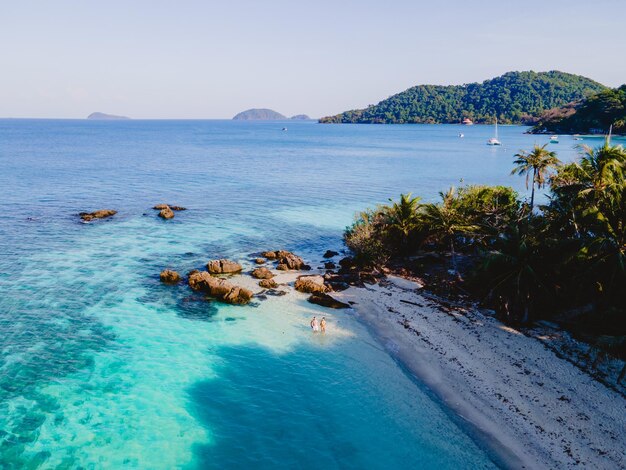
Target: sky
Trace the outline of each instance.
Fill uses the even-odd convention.
[[[226,119],[247,108],[268,107],[289,116],[304,113],[316,118],[366,106],[417,84],[459,84],[486,80],[512,70],[557,70],[584,75],[612,87],[626,82],[626,0],[527,0],[523,1],[391,0],[278,1],[114,0],[0,0],[0,117],[83,118],[95,111],[148,119]]]

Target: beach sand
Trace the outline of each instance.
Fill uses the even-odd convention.
[[[469,424],[470,433],[493,452],[500,464],[509,468],[584,468],[605,469],[626,468],[626,400],[620,393],[607,387],[546,347],[543,342],[505,325],[493,317],[474,308],[459,308],[443,305],[420,291],[420,284],[405,279],[390,277],[378,285],[350,289],[332,295],[345,302],[353,302],[354,311],[374,332],[393,356],[430,389],[463,420]]]

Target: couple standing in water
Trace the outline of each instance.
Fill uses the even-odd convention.
[[[321,321],[318,322],[317,318],[314,316],[310,323],[311,329],[312,327],[313,332],[318,332],[321,330],[322,334],[326,332],[326,322],[325,317],[322,317]]]

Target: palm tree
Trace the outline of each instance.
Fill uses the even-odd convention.
[[[511,174],[526,175],[526,189],[529,189],[529,180],[532,173],[532,184],[529,219],[534,207],[535,186],[540,190],[546,183],[546,178],[550,169],[558,167],[561,164],[555,152],[547,150],[547,143],[542,146],[535,145],[533,149],[530,153],[523,151],[515,155],[514,165],[516,165]]]
[[[423,212],[421,216],[422,223],[429,233],[431,237],[445,244],[449,242],[453,269],[458,278],[460,277],[457,266],[455,243],[455,237],[460,234],[469,233],[478,230],[477,226],[470,223],[457,209],[455,203],[455,188],[451,187],[446,193],[440,192],[439,194],[442,200],[441,204],[436,204],[430,203],[423,206]]]
[[[395,202],[390,199],[392,206],[387,209],[388,223],[389,230],[393,233],[399,235],[401,247],[402,250],[406,249],[409,239],[415,232],[419,225],[420,220],[419,215],[419,210],[421,206],[419,197],[412,197],[411,193],[400,195],[400,202]]]

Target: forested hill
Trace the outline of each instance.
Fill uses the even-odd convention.
[[[606,89],[588,98],[569,104],[565,106],[547,111],[540,117],[539,122],[531,131],[531,133],[587,134],[606,133],[612,124],[614,134],[626,134],[626,84],[616,89]]]
[[[589,78],[557,71],[543,72],[509,72],[501,76],[479,83],[443,86],[431,85],[418,85],[364,109],[348,111],[337,115],[321,118],[321,123],[459,123],[466,117],[477,123],[491,123],[496,115],[501,123],[532,123],[546,110],[558,107],[601,91],[607,88]]]

